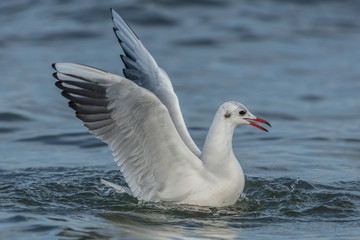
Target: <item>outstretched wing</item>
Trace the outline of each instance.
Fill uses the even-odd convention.
[[[178,201],[184,198],[190,193],[192,183],[198,179],[203,168],[202,162],[189,150],[181,139],[174,126],[167,109],[155,95],[149,91],[122,77],[111,74],[98,69],[82,65],[67,63],[58,63],[53,65],[55,70],[54,77],[58,80],[55,85],[63,90],[62,95],[70,100],[69,106],[76,111],[76,116],[83,121],[85,126],[97,137],[108,144],[112,152],[114,158],[131,190],[132,194],[142,200],[151,201],[165,200]]]
[[[195,155],[200,156],[201,152],[196,145],[190,135],[185,124],[180,108],[178,99],[174,91],[170,80],[167,74],[158,66],[156,62],[135,34],[121,17],[111,8],[112,17],[114,25],[114,31],[119,43],[126,55],[120,55],[125,67],[123,70],[124,76],[132,81],[154,93],[167,108],[176,128],[184,142]]]

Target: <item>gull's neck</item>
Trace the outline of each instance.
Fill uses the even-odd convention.
[[[241,168],[233,152],[232,141],[234,130],[236,126],[231,122],[226,120],[223,114],[219,110],[215,116],[213,121],[211,125],[207,136],[205,142],[201,155],[201,159],[208,170],[214,173],[223,174],[227,174],[231,169],[228,168]]]

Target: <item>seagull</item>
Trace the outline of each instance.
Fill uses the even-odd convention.
[[[183,118],[177,96],[174,91],[171,81],[165,71],[158,66],[156,62],[127,23],[112,9],[110,9],[114,26],[113,30],[124,53],[121,57],[124,64],[123,77],[89,66],[71,63],[55,63],[51,65],[56,71],[53,75],[57,80],[55,85],[62,90],[62,95],[69,100],[69,107],[75,110],[77,118],[81,120],[91,133],[108,145],[117,164],[128,186],[124,187],[102,179],[103,183],[119,192],[126,192],[141,201],[174,203],[213,207],[222,207],[235,204],[244,190],[245,180],[243,171],[233,152],[232,145],[233,130],[240,125],[251,125],[267,132],[261,123],[271,126],[268,122],[253,115],[243,104],[233,101],[224,103],[218,108],[207,135],[202,151],[195,144],[188,131]]]

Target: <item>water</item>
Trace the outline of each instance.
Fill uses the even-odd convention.
[[[219,239],[357,239],[360,234],[360,94],[360,48],[360,3],[356,1],[238,1],[232,0],[186,1],[31,1],[18,0],[0,2],[0,156],[0,239],[185,239],[194,238]],[[50,63],[68,61],[95,66],[121,75],[120,48],[111,30],[110,7],[114,8],[128,21],[158,62],[170,76],[179,98],[185,119],[197,144],[202,147],[209,126],[217,108],[223,101],[234,100],[244,103],[254,114],[267,120],[273,125],[269,134],[248,126],[238,127],[234,137],[234,151],[246,174],[245,192],[234,206],[216,209],[191,206],[177,206],[139,202],[134,198],[116,193],[101,184],[99,179],[104,178],[121,184],[125,184],[106,146],[90,135],[73,114],[55,86]]]

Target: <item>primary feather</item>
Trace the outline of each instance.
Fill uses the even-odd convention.
[[[181,112],[178,99],[175,93],[171,82],[164,70],[159,67],[154,59],[143,45],[137,36],[121,17],[111,8],[111,12],[114,26],[114,32],[125,55],[120,55],[125,67],[123,70],[124,76],[138,84],[142,87],[147,89],[156,95],[159,99],[167,108],[177,130],[180,136],[187,146],[195,155],[199,157],[201,153],[191,137],[188,131]]]

